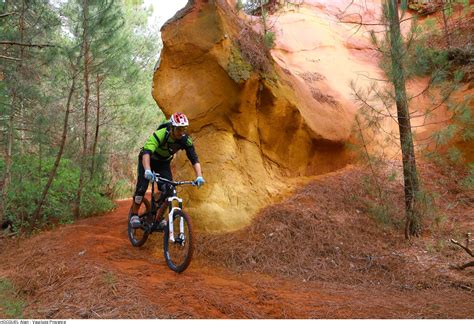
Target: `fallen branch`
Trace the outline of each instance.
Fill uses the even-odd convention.
[[[471,233],[467,233],[466,236],[466,244],[464,245],[453,239],[449,240],[452,241],[450,242],[460,247],[466,251],[471,257],[474,257],[474,254],[469,247],[469,245]],[[451,267],[455,269],[461,270],[465,269],[465,268],[474,266],[474,261],[470,261],[462,265],[454,266]]]
[[[474,261],[470,261],[472,262],[468,262],[462,265],[452,266],[450,267],[453,269],[459,270],[463,270],[468,267],[473,267],[474,265]]]
[[[17,61],[21,61],[21,59],[12,57],[4,56],[5,55],[0,55],[0,58],[5,59]]]
[[[469,245],[470,237],[471,233],[467,233],[466,236],[466,244],[465,246],[461,244],[457,241],[453,239],[451,239],[451,242],[456,245],[460,246],[462,248],[472,257],[474,257],[474,253],[469,249]]]

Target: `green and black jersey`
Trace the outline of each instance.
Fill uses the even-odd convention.
[[[187,135],[176,141],[172,139],[170,126],[156,130],[148,139],[142,150],[143,154],[150,154],[152,159],[155,159],[159,161],[170,161],[175,153],[180,150],[185,150],[188,158],[193,165],[199,162],[191,137]]]

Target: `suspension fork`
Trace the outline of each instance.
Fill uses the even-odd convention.
[[[182,199],[178,198],[177,196],[173,196],[168,198],[169,210],[168,218],[168,222],[169,240],[173,242],[175,242],[174,231],[174,227],[173,216],[175,211],[177,210],[181,210],[182,208]],[[184,232],[184,221],[183,217],[180,218],[179,229],[179,234],[185,233]],[[173,201],[177,201],[178,203],[178,207],[174,206],[173,205]]]

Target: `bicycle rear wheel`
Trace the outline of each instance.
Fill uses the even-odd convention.
[[[180,273],[184,271],[190,264],[193,254],[193,231],[190,217],[181,210],[175,210],[173,214],[173,237],[171,237],[169,224],[165,227],[164,234],[164,254],[168,267],[175,272]]]
[[[132,209],[130,208],[128,219],[128,236],[131,243],[134,247],[139,247],[143,245],[146,241],[149,235],[149,232],[145,230],[143,226],[139,228],[132,228],[130,224],[130,220],[132,213]],[[149,201],[144,197],[139,210],[138,214],[143,224],[150,219],[150,214],[151,206]]]

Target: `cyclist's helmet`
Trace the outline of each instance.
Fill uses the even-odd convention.
[[[184,127],[189,125],[188,118],[182,113],[178,113],[175,113],[171,116],[170,121],[173,127]]]

